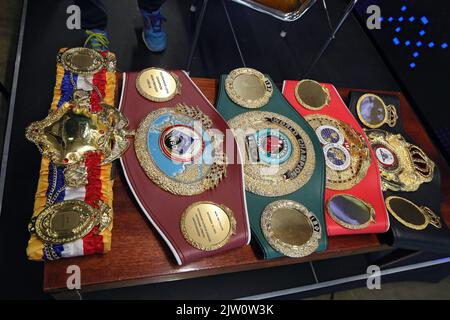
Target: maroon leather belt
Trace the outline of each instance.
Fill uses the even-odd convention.
[[[167,110],[176,113],[180,106],[194,110],[199,110],[201,115],[186,112],[179,117],[193,117],[209,124],[223,133],[223,146],[231,144],[235,153],[227,155],[226,175],[214,184],[212,188],[198,192],[190,192],[196,183],[186,183],[185,187],[175,191],[164,183],[171,184],[174,178],[169,175],[164,175],[164,168],[155,166],[157,155],[152,150],[159,154],[159,149],[166,147],[173,150],[172,141],[184,141],[176,151],[178,157],[174,157],[176,161],[182,161],[188,150],[201,150],[204,142],[196,147],[192,142],[197,138],[188,136],[195,131],[177,124],[177,125],[162,129],[160,135],[166,135],[159,140],[161,145],[151,145],[151,126],[146,132],[150,151],[146,150],[136,151],[136,147],[128,149],[121,159],[121,163],[130,188],[144,213],[169,246],[179,265],[248,244],[250,240],[250,233],[245,201],[242,167],[234,138],[225,132],[229,128],[226,122],[213,107],[184,71],[172,71],[182,90],[167,102],[154,102],[144,97],[141,90],[136,88],[136,81],[139,75],[137,72],[124,73],[120,109],[128,119],[130,130],[137,130],[136,139],[142,128],[143,119],[148,119],[149,114],[164,115]],[[202,246],[203,242],[197,240],[205,235],[207,243],[209,238],[214,238],[213,232],[222,227],[220,222],[211,223],[210,216],[186,216],[186,212],[198,203],[213,204],[225,209],[231,218],[229,223],[233,224],[233,231],[223,243],[213,244],[214,239],[210,239],[210,246]],[[147,151],[154,160],[148,164],[157,168],[157,174],[161,176],[159,180],[152,175],[156,169],[148,170],[142,166],[143,158]],[[189,227],[196,231],[190,230],[193,239],[189,239]],[[160,156],[161,162],[168,161]],[[189,214],[195,215],[192,209]],[[212,216],[217,213],[213,209]],[[197,224],[196,220],[203,220]],[[167,154],[166,149],[162,154]],[[188,195],[182,195],[185,191]]]

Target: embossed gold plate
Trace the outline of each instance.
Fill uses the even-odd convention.
[[[360,182],[366,175],[371,163],[370,151],[362,135],[355,131],[349,124],[328,116],[315,114],[317,115],[308,115],[304,117],[316,132],[323,146],[326,163],[326,187],[333,190],[346,190],[351,188]]]
[[[422,183],[430,182],[433,178],[435,163],[427,156],[423,150],[416,146],[407,142],[400,134],[393,134],[383,130],[377,129],[364,130],[365,131],[375,153],[380,171],[383,191],[387,190],[412,192],[417,190]]]
[[[330,100],[330,94],[328,89],[316,81],[308,79],[306,79],[298,82],[295,89],[295,95],[298,102],[304,107],[311,110],[319,110],[329,104]]]
[[[178,195],[193,195],[202,193],[207,190],[215,188],[226,175],[226,168],[225,155],[218,148],[223,135],[219,138],[217,130],[213,130],[211,119],[197,108],[182,104],[178,104],[173,108],[160,108],[150,113],[143,119],[136,132],[134,144],[137,157],[141,166],[151,180],[162,189]]]
[[[232,211],[224,205],[220,205],[207,201],[202,201],[191,204],[182,215],[180,223],[181,230],[184,237],[188,243],[199,250],[208,251],[219,249],[225,245],[236,231],[236,221]]]
[[[98,232],[103,231],[112,221],[112,209],[103,202],[98,202],[99,209],[95,208],[83,201],[77,200],[69,200],[60,202],[48,207],[40,213],[34,221],[32,221],[29,227],[30,232],[35,233],[40,239],[46,243],[57,244],[62,244],[80,239],[87,235],[95,226],[99,226]]]
[[[47,157],[56,164],[61,165],[69,165],[82,162],[87,152],[99,151],[103,153],[105,157],[101,164],[109,163],[118,158],[125,152],[129,144],[126,137],[132,133],[126,131],[128,124],[128,120],[116,109],[107,105],[103,105],[102,111],[95,113],[91,112],[88,107],[76,105],[74,103],[66,102],[58,109],[50,112],[48,116],[43,120],[34,122],[29,125],[26,130],[26,136],[28,140],[34,142],[43,155]]]
[[[231,100],[240,106],[246,108],[254,109],[262,107],[267,104],[273,92],[272,82],[264,76],[261,72],[251,68],[239,68],[231,71],[226,78],[225,83],[225,89],[227,94]]]
[[[358,117],[363,124],[369,128],[373,128],[372,129],[381,127],[385,123],[390,127],[394,127],[398,119],[397,112],[395,106],[391,105],[386,106],[383,100],[378,96],[374,94],[365,94],[358,99],[356,108]]]
[[[348,194],[338,194],[330,198],[327,203],[328,212],[333,220],[340,225],[348,229],[364,229],[371,223],[375,223],[375,211],[371,205],[356,197]]]
[[[109,71],[115,71],[116,65],[116,59],[114,54],[107,52],[105,58],[99,51],[89,48],[80,47],[78,48],[73,48],[69,49],[58,55],[58,59],[62,65],[64,69],[65,69],[73,73],[84,75],[91,75],[99,71],[105,67]]]
[[[442,224],[439,216],[438,216],[429,208],[425,206],[418,206],[409,200],[401,197],[395,196],[390,196],[385,199],[386,207],[391,215],[398,221],[405,226],[411,229],[416,230],[423,230],[430,224],[437,228],[442,228]]]
[[[265,208],[261,216],[261,228],[265,237],[269,243],[274,249],[283,254],[290,257],[303,257],[309,255],[315,251],[318,247],[321,236],[321,228],[320,223],[316,216],[300,203],[290,200],[280,200],[271,203]]]
[[[274,197],[289,194],[299,189],[309,181],[315,168],[315,153],[311,140],[301,127],[291,120],[277,113],[257,111],[251,111],[236,116],[228,122],[232,129],[242,153],[243,157],[246,190],[259,195]]]
[[[136,81],[136,87],[139,93],[143,96],[151,101],[158,102],[164,102],[173,99],[176,95],[181,93],[181,84],[177,75],[171,72],[158,68],[148,68],[141,71],[138,75]]]

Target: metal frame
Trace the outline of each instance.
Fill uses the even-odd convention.
[[[2,210],[4,190],[9,152],[14,113],[18,81],[22,50],[25,26],[27,8],[28,6],[28,0],[24,0],[21,15],[21,19],[19,32],[18,43],[16,54],[14,70],[12,87],[10,100],[9,105],[8,115],[4,139],[3,150],[1,162],[0,175],[0,216]]]
[[[313,59],[307,70],[301,77],[301,79],[306,78],[311,72],[323,55],[348,17],[354,8],[358,1],[359,0],[351,0],[337,23],[333,28],[325,0],[321,0],[323,5],[331,31],[330,35],[318,53]],[[274,13],[275,10],[250,0],[229,0],[242,5],[243,5],[252,9],[272,16],[286,22],[292,22],[298,19],[312,7],[318,0],[312,0],[305,2],[305,4],[298,9],[294,20],[294,13],[292,16],[288,17],[280,15],[280,12]],[[197,47],[208,5],[208,0],[202,0],[202,4],[193,39],[186,67],[186,70],[189,74],[192,63]],[[227,0],[222,0],[222,4],[231,30],[233,34],[235,44],[239,53],[243,66],[245,66],[245,61],[236,36],[225,2]]]
[[[292,22],[297,20],[303,16],[316,2],[318,0],[308,0],[301,4],[301,6],[295,10],[291,12],[287,13],[271,8],[260,3],[250,0],[230,0],[236,3],[243,5],[254,10],[262,13],[267,14],[277,19],[281,20],[285,22]]]
[[[304,286],[269,292],[266,293],[238,298],[237,300],[256,300],[269,299],[277,297],[281,297],[294,294],[327,288],[343,284],[364,280],[366,280],[373,275],[367,273],[338,279]],[[409,265],[405,266],[397,267],[385,270],[380,271],[380,277],[395,274],[424,268],[444,264],[450,262],[450,257],[439,259]]]

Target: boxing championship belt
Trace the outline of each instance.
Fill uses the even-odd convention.
[[[39,180],[35,198],[34,211],[29,227],[31,235],[27,249],[28,258],[32,260],[48,260],[108,252],[111,247],[112,224],[113,180],[111,176],[112,162],[126,149],[128,144],[122,135],[126,122],[113,106],[116,100],[117,84],[116,59],[114,53],[83,48],[63,48],[58,52],[56,79],[52,104],[48,116],[43,120],[34,122],[27,128],[26,137],[37,145],[43,156],[41,163]]]
[[[131,72],[124,74],[121,109],[129,120],[131,128],[135,129],[134,148],[130,148],[120,160],[129,186],[144,213],[166,242],[179,264],[188,263],[195,260],[248,244],[251,239],[244,194],[242,165],[237,161],[240,155],[224,153],[227,143],[232,146],[236,143],[231,135],[225,133],[230,128],[184,71],[169,72],[158,68],[148,68],[139,73]]]
[[[265,258],[269,259],[283,256],[300,257],[326,249],[327,241],[323,209],[324,175],[324,160],[320,145],[313,131],[284,98],[269,77],[251,68],[242,68],[231,71],[229,75],[223,75],[220,80],[217,108],[229,123],[238,141],[244,165],[246,196],[252,232]]]
[[[303,80],[301,81],[284,81],[283,94],[294,107],[308,122],[316,133],[323,147],[326,166],[326,184],[325,199],[327,232],[329,236],[368,233],[385,233],[390,225],[383,199],[380,182],[380,177],[375,156],[364,132],[346,106],[334,86],[330,84],[321,84],[312,80]]]
[[[385,234],[379,236],[387,243],[397,248],[425,251],[446,254],[450,254],[450,231],[440,214],[441,198],[439,169],[420,147],[413,144],[403,128],[400,105],[400,101],[397,96],[353,91],[350,95],[349,109],[364,128],[375,153],[380,171],[387,210],[390,215],[390,230]]]

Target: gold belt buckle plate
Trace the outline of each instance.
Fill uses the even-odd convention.
[[[316,216],[300,203],[290,200],[279,200],[271,203],[265,208],[261,216],[261,228],[265,237],[271,246],[277,251],[289,257],[303,257],[315,252],[318,247],[321,236],[321,228],[320,223]]]
[[[311,139],[300,126],[288,118],[276,113],[259,111],[251,111],[238,115],[228,122],[231,127],[241,150],[243,149],[245,182],[246,190],[259,195],[273,197],[289,194],[299,189],[308,182],[312,175],[315,167],[316,157]]]
[[[227,94],[232,101],[242,107],[252,109],[256,109],[262,107],[268,103],[273,91],[273,87],[271,81],[259,71],[251,68],[239,68],[231,71],[226,78],[225,83],[225,89]]]
[[[383,100],[378,96],[374,94],[364,94],[358,99],[356,108],[357,110],[357,114],[359,119],[366,127],[374,129],[380,127],[384,124],[386,124],[390,127],[394,127],[396,125],[398,118],[397,112],[395,106],[391,105],[386,106]]]
[[[215,203],[207,201],[200,201],[192,204],[185,210],[181,217],[180,225],[181,231],[186,241],[192,246],[200,250],[207,251],[217,250],[225,245],[236,232],[236,222],[232,210],[223,205],[219,205]]]
[[[393,134],[383,130],[377,129],[367,129],[365,131],[375,153],[380,171],[382,180],[382,185],[383,191],[387,190],[412,192],[417,190],[422,183],[430,182],[433,178],[435,163],[427,156],[423,150],[416,146],[407,142],[400,134]]]
[[[99,225],[98,234],[109,226],[112,220],[112,210],[109,206],[98,200],[98,208],[95,208],[83,201],[77,200],[67,200],[55,204],[43,210],[37,217],[33,219],[29,226],[29,231],[36,234],[40,239],[46,243],[55,244],[61,244],[71,242],[82,238],[88,234],[95,226]]]
[[[103,105],[102,111],[94,113],[89,110],[89,107],[77,105],[72,102],[66,102],[58,109],[51,112],[45,119],[31,123],[26,130],[26,136],[28,140],[34,142],[43,155],[47,157],[56,164],[61,165],[73,165],[83,161],[86,153],[96,151],[102,152],[105,157],[101,164],[109,163],[118,158],[125,152],[129,144],[127,136],[133,133],[127,132],[128,121],[121,113],[111,106]]]
[[[166,70],[158,68],[148,68],[141,71],[138,75],[136,81],[136,88],[139,93],[144,97],[151,101],[156,102],[164,102],[172,100],[176,95],[181,93],[181,83],[178,77],[175,73],[166,71]]]
[[[74,73],[86,76],[94,74],[98,72],[103,68],[105,68],[109,71],[114,72],[116,69],[116,59],[114,54],[108,51],[105,57],[98,51],[93,49],[82,47],[68,49],[58,55],[57,59],[62,65],[64,69]]]
[[[349,124],[325,115],[314,114],[305,116],[305,118],[311,126],[316,132],[322,144],[324,152],[326,164],[326,187],[333,190],[347,190],[358,184],[366,175],[371,163],[370,150],[361,134],[355,131]]]
[[[136,132],[134,143],[136,155],[141,166],[150,180],[163,189],[177,195],[195,195],[216,187],[226,175],[226,156],[223,152],[221,144],[223,133],[219,134],[213,127],[212,120],[198,108],[184,104],[178,104],[174,107],[158,109],[148,114],[141,122]]]
[[[434,213],[431,209],[425,206],[420,207],[409,200],[401,197],[395,196],[389,196],[385,201],[387,209],[392,216],[398,221],[405,226],[411,229],[416,230],[423,230],[430,224],[439,229],[442,228],[442,225],[440,217]]]

